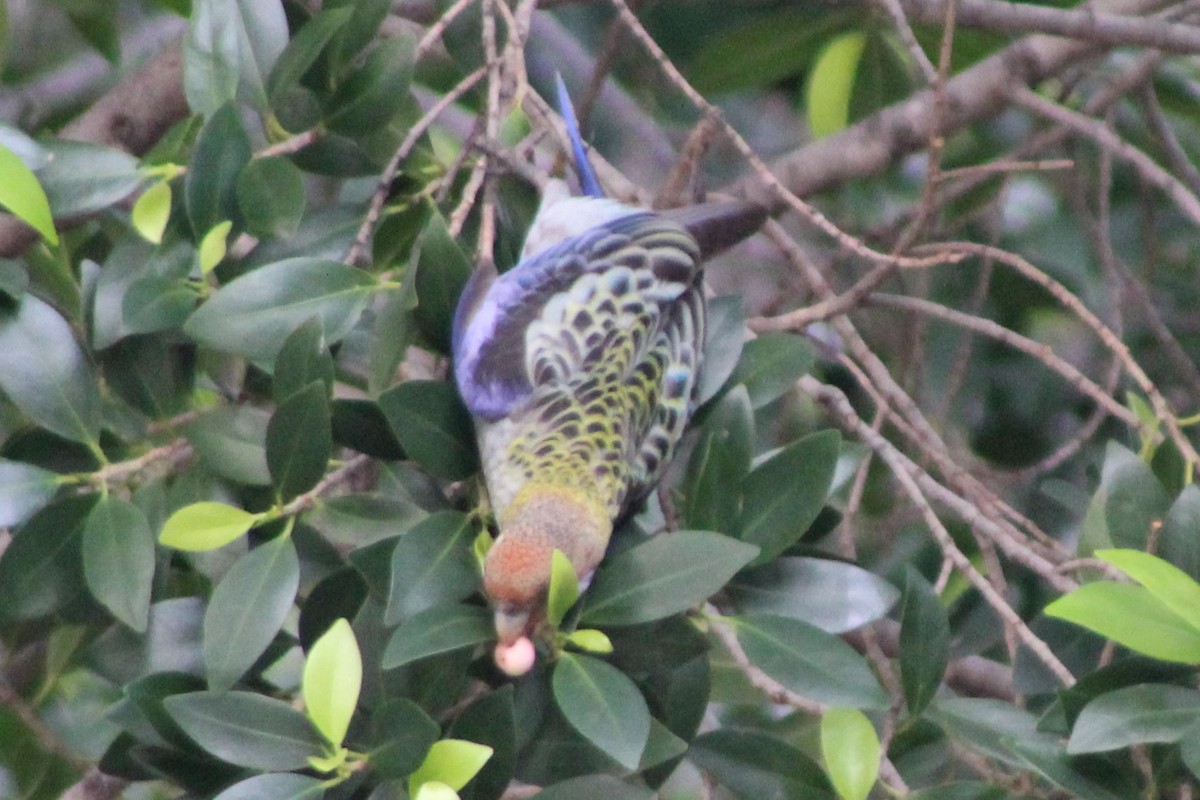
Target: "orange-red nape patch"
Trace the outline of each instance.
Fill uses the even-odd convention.
[[[489,552],[485,561],[484,578],[485,592],[496,602],[532,604],[546,587],[549,576],[553,548],[548,542],[500,536]]]

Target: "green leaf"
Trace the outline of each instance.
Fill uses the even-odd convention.
[[[1200,693],[1193,689],[1165,684],[1145,684],[1121,688],[1101,695],[1087,704],[1076,719],[1067,746],[1067,752],[1072,755],[1108,751],[1145,743],[1174,743],[1200,729]]]
[[[156,245],[161,244],[163,235],[170,216],[172,200],[172,192],[169,180],[159,180],[142,193],[134,203],[131,213],[131,221],[136,231],[146,240]]]
[[[1114,566],[1145,587],[1147,591],[1195,629],[1200,632],[1200,585],[1183,571],[1168,562],[1142,551],[1127,549],[1096,550],[1096,557]]]
[[[68,140],[54,140],[43,144],[49,157],[46,165],[35,171],[46,194],[55,217],[62,218],[86,215],[108,208],[126,199],[140,186],[144,179],[138,159],[118,149]]]
[[[238,175],[236,186],[238,206],[248,231],[258,237],[290,237],[298,228],[306,205],[303,174],[289,159],[279,157],[253,159]]]
[[[697,737],[689,747],[688,758],[714,777],[744,800],[758,800],[769,797],[786,798],[804,798],[808,800],[833,800],[833,790],[820,766],[802,751],[780,739],[761,731],[720,728]]]
[[[738,523],[741,540],[760,547],[761,551],[754,564],[763,564],[777,557],[800,538],[823,508],[831,486],[840,453],[840,436],[836,430],[825,430],[806,436],[783,449],[752,470],[742,481],[742,507]]]
[[[47,197],[36,176],[14,152],[0,143],[0,205],[34,229],[52,245],[58,246],[58,238]]]
[[[797,380],[811,369],[814,359],[813,350],[803,337],[789,333],[766,333],[753,340],[746,342],[739,361],[729,380],[730,384],[742,384],[746,386],[752,407],[757,410],[776,400],[794,387]]]
[[[331,417],[327,397],[327,388],[324,382],[315,380],[280,404],[273,415],[267,429],[266,448],[267,462],[278,497],[285,502],[313,488],[324,475],[332,449]]]
[[[1164,660],[1185,663],[1200,663],[1200,631],[1181,618],[1145,587],[1107,582],[1097,582],[1084,585],[1046,606],[1044,613],[1082,626],[1140,653]]]
[[[184,181],[184,195],[186,212],[194,236],[199,239],[223,221],[237,219],[236,182],[239,174],[252,158],[252,147],[236,106],[224,105],[209,116],[198,137],[190,159]],[[220,2],[237,2],[237,0],[216,0]]]
[[[899,592],[884,579],[858,566],[828,559],[803,557],[782,557],[762,566],[747,569],[738,574],[727,589],[740,612],[784,616],[804,621],[830,633],[843,633],[884,617],[899,597]]]
[[[382,655],[381,666],[384,670],[396,668],[415,661],[444,653],[451,652],[491,640],[495,636],[491,616],[486,609],[480,606],[456,605],[436,605],[410,617],[392,634]]]
[[[58,474],[29,464],[0,459],[0,526],[12,527],[20,524],[49,502],[58,491],[60,484]]]
[[[224,546],[245,533],[260,519],[260,515],[218,502],[205,501],[184,506],[169,517],[160,533],[159,540],[164,545],[178,549],[197,552],[211,550]]]
[[[129,288],[122,301],[122,320],[127,333],[149,333],[175,328],[183,323],[195,307],[197,299],[196,291],[184,280],[163,278],[157,275],[149,275],[134,282]]]
[[[656,620],[694,608],[720,590],[735,573],[755,557],[757,548],[719,534],[702,531],[680,531],[654,537],[607,560],[598,572],[587,596],[581,620],[589,625],[629,625]]]
[[[472,263],[449,234],[445,220],[436,209],[432,209],[418,240],[414,277],[418,305],[415,314],[418,326],[430,343],[444,353],[449,353],[452,322],[460,295],[472,271]]]
[[[856,651],[839,638],[798,620],[766,615],[735,618],[737,638],[751,662],[788,689],[804,697],[832,706],[847,706],[855,708],[885,708],[889,701],[867,663]]]
[[[578,629],[568,635],[566,641],[573,646],[585,652],[601,655],[606,655],[612,653],[614,648],[608,636],[599,630],[591,629]]]
[[[192,16],[184,46],[184,90],[189,105],[195,113],[208,116],[235,99],[248,104],[260,112],[267,109],[266,78],[288,41],[288,27],[281,0],[193,0]]]
[[[744,345],[744,315],[742,309],[742,298],[736,295],[716,298],[707,302],[706,334],[703,363],[697,393],[697,405],[703,405],[716,396],[738,364]]]
[[[228,236],[232,228],[232,222],[227,219],[216,224],[204,234],[197,249],[197,259],[199,268],[202,275],[207,275],[223,261],[227,253],[227,246]]]
[[[204,658],[209,686],[215,690],[227,689],[239,680],[267,648],[282,626],[295,601],[300,577],[299,559],[290,537],[279,536],[252,550],[237,560],[213,590],[204,621]]]
[[[603,800],[656,800],[659,795],[643,786],[626,782],[614,776],[601,774],[591,774],[556,783],[546,787],[535,796],[539,800],[580,800],[584,798],[603,798]]]
[[[1074,796],[1088,800],[1119,800],[1137,796],[1137,786],[1125,773],[1115,769],[1100,771],[1096,762],[1080,765],[1067,755],[1059,738],[1046,735],[1034,735],[1020,739],[1005,739],[1005,745],[1025,763],[1018,762],[1018,766],[1033,769],[1035,773]]]
[[[473,742],[493,748],[492,756],[466,787],[460,790],[463,800],[496,800],[504,794],[513,780],[517,762],[517,752],[520,746],[516,725],[515,686],[509,684],[484,695],[473,702],[454,719],[448,731],[448,737]]]
[[[432,514],[399,538],[393,553],[391,583],[385,618],[386,625],[395,625],[429,608],[458,601],[475,592],[479,587],[479,577],[471,551],[475,528],[464,513],[447,511]]]
[[[421,766],[409,777],[409,793],[415,795],[415,790],[424,784],[432,781],[445,784],[455,791],[462,789],[479,771],[487,762],[493,752],[493,748],[472,742],[454,739],[443,739],[433,744]]]
[[[451,383],[443,381],[411,380],[397,385],[379,397],[378,404],[407,455],[436,477],[449,481],[461,480],[473,474],[478,468],[471,418]]]
[[[93,507],[83,526],[82,539],[83,568],[89,591],[120,621],[139,633],[146,632],[152,586],[155,569],[155,542],[153,533],[143,511],[132,503],[106,494]]]
[[[405,698],[397,698],[386,701],[374,709],[371,718],[371,741],[379,744],[368,754],[372,770],[386,779],[404,778],[414,772],[424,760],[430,748],[439,738],[441,727],[414,702]]]
[[[329,343],[339,341],[353,327],[377,285],[372,276],[338,262],[309,258],[294,258],[261,267],[232,281],[220,289],[191,316],[183,331],[203,345],[239,355],[270,365],[289,333],[314,316],[319,317]]]
[[[292,773],[269,773],[254,776],[241,781],[222,791],[214,800],[320,800],[324,795],[324,784],[316,778]]]
[[[326,397],[331,394],[335,377],[333,361],[325,339],[319,318],[312,318],[296,328],[284,342],[277,356],[272,384],[272,393],[276,403],[282,403],[294,394],[304,389],[315,380],[324,383]]]
[[[1182,490],[1169,509],[1163,522],[1159,544],[1159,551],[1163,557],[1195,579],[1200,579],[1200,536],[1196,536],[1195,532],[1200,529],[1200,487],[1192,484]]]
[[[68,322],[52,307],[32,294],[25,294],[17,307],[0,309],[0,388],[19,409],[38,425],[65,438],[89,445],[96,450],[101,420],[101,404],[96,378]]]
[[[303,676],[302,691],[308,715],[315,726],[335,748],[341,747],[356,708],[363,680],[363,667],[361,655],[353,630],[345,619],[338,619],[317,641],[308,653]]]
[[[1162,521],[1170,506],[1170,499],[1150,467],[1130,451],[1111,442],[1107,446],[1102,482],[1104,497],[1104,514],[1112,543],[1118,547],[1144,549],[1151,529]]]
[[[860,61],[867,39],[866,33],[858,30],[835,36],[820,52],[810,74],[806,95],[806,111],[810,129],[814,138],[821,138],[841,130],[847,126],[849,120],[851,98]]]
[[[296,32],[277,59],[268,79],[267,92],[273,107],[290,91],[297,86],[306,73],[317,61],[333,36],[351,19],[354,9],[350,7],[325,8],[313,16]]]
[[[266,436],[270,418],[265,410],[245,405],[220,407],[205,413],[185,428],[185,434],[206,467],[217,475],[239,483],[257,486],[268,486],[271,482],[265,449]]]
[[[370,54],[361,67],[339,85],[332,99],[332,109],[325,122],[331,130],[347,135],[358,137],[378,129],[393,117],[406,99],[415,61],[416,39],[406,32],[392,38],[384,39]]]
[[[53,613],[63,607],[80,593],[83,583],[80,560],[80,536],[83,523],[97,499],[96,494],[65,498],[41,509],[16,531],[11,542],[0,557],[0,619],[15,620],[33,619]]]
[[[556,664],[552,679],[552,688],[556,703],[566,719],[579,733],[628,770],[636,770],[649,735],[650,715],[645,700],[635,685],[622,672],[602,661],[586,656],[563,653]]]
[[[428,781],[418,785],[415,793],[414,800],[460,800],[457,792],[448,785],[439,781]]]
[[[822,756],[832,783],[842,800],[866,800],[877,778],[880,758],[880,742],[872,724],[862,712],[852,708],[832,708],[821,717],[820,732]]]
[[[750,469],[754,436],[752,409],[745,386],[737,386],[718,400],[702,424],[700,435],[690,458],[685,486],[686,499],[682,509],[683,517],[689,527],[732,534],[736,531],[738,511],[741,503],[740,489]]]
[[[580,589],[577,575],[574,566],[560,550],[556,549],[551,554],[551,575],[547,595],[547,603],[546,618],[552,628],[557,630],[566,613],[580,596]]]
[[[6,299],[13,302],[19,302],[29,285],[29,274],[22,262],[14,260],[0,258],[0,294]]]
[[[164,706],[179,725],[201,748],[229,763],[257,770],[283,771],[307,768],[309,757],[322,755],[324,748],[321,737],[302,713],[283,701],[252,692],[230,691],[214,692],[210,691],[177,695],[164,700]]]
[[[903,607],[901,611],[900,654],[901,683],[910,715],[918,716],[934,697],[945,673],[949,657],[950,628],[946,612],[933,588],[918,571],[909,566],[906,570]]]

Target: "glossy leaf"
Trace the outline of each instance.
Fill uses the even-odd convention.
[[[1194,579],[1200,580],[1200,536],[1196,536],[1195,532],[1200,529],[1200,486],[1190,485],[1182,490],[1169,509],[1163,521],[1159,551],[1162,557],[1181,569]]]
[[[883,617],[895,604],[900,595],[893,585],[873,573],[855,565],[835,560],[803,557],[782,557],[762,566],[747,569],[737,575],[727,589],[741,612],[785,616],[804,621],[830,633],[843,633]]]
[[[199,239],[224,220],[234,220],[237,210],[235,191],[238,175],[251,159],[252,147],[236,106],[219,104],[206,114],[208,118],[200,133],[190,159],[184,182],[184,194],[186,213],[195,238]],[[235,3],[240,0],[206,0],[206,2]]]
[[[386,39],[373,49],[361,67],[339,85],[332,100],[332,110],[327,119],[327,124],[331,130],[354,136],[361,136],[371,132],[388,122],[400,108],[407,94],[415,59],[416,39],[405,33]]]
[[[563,653],[556,664],[552,680],[553,692],[556,703],[566,719],[578,732],[628,770],[637,768],[649,734],[650,718],[648,707],[637,687],[621,672],[604,662],[592,657]]]
[[[269,485],[271,481],[265,446],[269,417],[265,410],[248,406],[216,408],[205,413],[185,428],[185,434],[206,467],[219,476],[247,485]]]
[[[164,700],[164,706],[179,725],[200,747],[227,762],[252,769],[281,771],[307,768],[309,756],[320,756],[323,749],[321,737],[303,714],[282,701],[252,692],[231,691],[215,692],[209,691],[173,696]]]
[[[615,776],[600,774],[592,774],[559,782],[546,787],[535,796],[539,800],[579,800],[579,798],[602,798],[606,800],[656,800],[657,794],[643,786],[623,781]]]
[[[803,337],[789,333],[767,333],[745,343],[740,359],[729,380],[731,384],[742,384],[746,386],[752,407],[756,410],[762,408],[782,396],[794,386],[796,381],[811,369],[814,359],[812,349]]]
[[[324,475],[332,449],[331,417],[327,397],[327,388],[324,382],[316,380],[281,403],[273,414],[267,430],[266,456],[273,483],[280,500],[287,501],[313,488]]]
[[[134,282],[129,288],[122,302],[122,316],[126,330],[130,333],[150,333],[178,327],[184,322],[195,306],[197,298],[196,291],[183,280],[165,278],[155,275],[149,275]]]
[[[909,712],[913,716],[919,715],[934,697],[945,673],[949,657],[950,630],[946,612],[932,587],[919,572],[910,567],[906,571],[901,618],[901,631],[900,678]]]
[[[320,317],[328,342],[338,342],[354,325],[376,287],[374,279],[362,271],[335,262],[309,258],[295,258],[261,267],[232,281],[220,289],[191,316],[183,328],[185,332],[204,345],[270,364],[289,333],[314,316]]]
[[[294,394],[304,389],[313,381],[321,381],[325,386],[327,396],[331,393],[334,381],[334,365],[318,318],[313,318],[296,328],[284,342],[277,356],[272,384],[272,393],[277,403],[282,403]]]
[[[159,541],[164,545],[178,549],[198,552],[215,549],[224,546],[245,533],[258,521],[260,516],[226,504],[206,501],[192,504],[179,509],[167,520],[159,536]]]
[[[125,500],[109,495],[101,497],[88,515],[82,530],[82,551],[84,574],[89,590],[119,620],[138,633],[146,631],[155,566],[155,540],[148,521],[140,508]]]
[[[1181,618],[1144,587],[1108,582],[1094,582],[1083,586],[1049,604],[1043,611],[1047,615],[1078,624],[1138,652],[1164,660],[1186,663],[1200,663],[1200,631]]]
[[[381,667],[385,669],[393,669],[424,658],[469,647],[493,639],[495,634],[490,613],[480,606],[456,605],[436,605],[414,615],[402,623],[390,638],[382,656]]]
[[[212,689],[227,689],[239,680],[266,649],[280,629],[295,601],[300,577],[300,566],[294,545],[289,537],[280,536],[255,548],[235,562],[213,591],[205,617],[204,630],[204,657],[209,685]]]
[[[49,502],[57,492],[60,486],[59,478],[56,473],[28,464],[0,459],[0,526],[11,527],[18,525]]]
[[[472,271],[472,263],[449,234],[444,218],[435,210],[430,213],[418,240],[414,279],[418,305],[415,312],[417,322],[426,338],[442,352],[449,353],[452,321],[459,297]]]
[[[866,800],[876,780],[880,759],[880,742],[872,724],[862,712],[852,708],[832,708],[822,716],[820,727],[821,749],[826,768],[832,783],[842,800]]]
[[[492,748],[472,742],[454,739],[443,739],[433,744],[421,765],[409,778],[409,794],[415,794],[415,789],[428,782],[435,781],[446,785],[456,791],[462,788],[475,776],[488,760],[493,752]]]
[[[317,61],[328,43],[351,17],[354,9],[350,7],[325,8],[315,14],[296,32],[277,59],[268,79],[267,90],[270,101],[274,105],[299,83],[306,73]]]
[[[47,197],[37,178],[16,153],[0,143],[0,206],[33,228],[52,245],[58,245],[58,238]]]
[[[280,156],[254,159],[238,174],[236,185],[236,195],[239,209],[248,231],[258,237],[289,237],[298,229],[305,207],[305,192],[302,172],[289,160]]]
[[[308,716],[315,726],[335,748],[342,745],[357,705],[363,677],[363,662],[353,630],[345,619],[338,619],[317,641],[308,653],[303,676],[303,696]]]
[[[460,480],[473,474],[478,467],[473,438],[473,426],[469,414],[451,384],[441,381],[412,380],[399,384],[379,397],[378,404],[407,455],[435,476],[444,480]]]
[[[1183,571],[1168,562],[1142,551],[1126,549],[1096,550],[1095,556],[1119,569],[1144,587],[1158,600],[1198,631],[1200,631],[1200,585]]]
[[[96,446],[101,422],[101,404],[96,378],[68,322],[52,307],[32,294],[25,294],[17,308],[0,308],[0,388],[18,408],[36,424],[67,439]]]
[[[761,551],[754,564],[763,564],[775,558],[799,539],[820,513],[830,489],[840,452],[840,437],[836,430],[826,430],[806,436],[783,449],[756,467],[744,478],[742,486],[743,506],[738,523],[740,540],[759,546]]]
[[[711,299],[707,304],[706,336],[704,350],[704,359],[697,394],[697,402],[700,406],[716,396],[736,367],[744,347],[744,315],[742,309],[742,298],[736,295]]]
[[[1008,740],[1006,744],[1024,763],[1042,777],[1076,797],[1091,800],[1117,800],[1136,796],[1136,784],[1120,772],[1115,770],[1095,776],[1096,764],[1089,764],[1090,769],[1079,769],[1065,752],[1059,738],[1045,735],[1036,735],[1021,739]]]
[[[1104,513],[1111,542],[1118,547],[1141,549],[1145,547],[1151,528],[1161,522],[1169,509],[1170,499],[1148,465],[1128,450],[1110,442],[1107,448],[1102,481],[1104,496]]]
[[[744,800],[756,800],[767,797],[802,797],[814,800],[832,800],[834,794],[827,777],[818,765],[802,751],[781,739],[761,731],[720,728],[701,735],[694,740],[688,750],[688,758],[709,773]]]
[[[546,618],[552,628],[557,629],[568,610],[573,606],[580,596],[580,589],[577,575],[574,567],[562,551],[555,549],[551,555],[551,574],[547,597]]]
[[[241,781],[226,789],[216,796],[213,800],[317,800],[324,796],[324,787],[321,781],[316,778],[292,773],[269,773],[254,776]]]
[[[388,779],[405,778],[416,770],[425,759],[431,746],[438,740],[442,728],[416,704],[407,698],[389,700],[377,706],[371,717],[371,741],[378,744],[369,754],[372,769]]]
[[[750,469],[754,432],[752,410],[747,392],[740,385],[724,395],[715,405],[704,421],[689,463],[685,489],[686,499],[682,509],[683,517],[689,527],[732,534],[737,528],[737,514],[740,503],[738,492]]]
[[[46,164],[35,172],[46,194],[55,217],[62,218],[90,214],[110,207],[126,199],[141,185],[143,178],[136,158],[118,149],[68,140],[55,140],[44,144],[48,158]]]
[[[702,531],[680,531],[654,537],[607,560],[598,572],[589,591],[581,619],[589,625],[628,625],[652,621],[694,608],[721,589],[735,573],[757,556],[757,548],[719,534]]]
[[[473,742],[492,748],[492,754],[486,763],[468,784],[460,790],[462,800],[499,800],[513,781],[517,763],[518,742],[516,724],[515,688],[510,684],[474,700],[452,723],[447,734],[451,738]]]
[[[249,104],[259,111],[266,110],[266,79],[288,40],[287,21],[280,0],[193,0],[193,12],[184,46],[184,90],[190,107],[196,113],[208,116],[227,103],[236,99]]]
[[[579,650],[589,653],[600,655],[607,655],[612,653],[614,648],[608,636],[599,630],[591,629],[577,629],[569,634],[566,639],[567,643]]]
[[[1165,684],[1144,684],[1126,687],[1102,694],[1086,705],[1075,721],[1067,747],[1069,754],[1101,752],[1147,743],[1174,743],[1200,729],[1200,693],[1193,689]]]
[[[752,663],[790,690],[802,696],[828,705],[858,708],[885,708],[889,702],[864,658],[839,638],[798,620],[774,616],[756,615],[736,618],[737,638]]]
[[[172,200],[172,190],[168,180],[160,180],[153,184],[142,193],[135,202],[131,211],[131,223],[142,237],[153,244],[161,244],[163,235],[170,216]]]
[[[397,624],[426,609],[465,598],[478,589],[479,577],[470,551],[475,528],[467,516],[458,512],[439,512],[428,517],[399,538],[392,556],[391,588],[389,593],[385,622],[389,625]]]
[[[851,98],[860,61],[868,36],[859,30],[839,35],[828,42],[819,54],[810,74],[806,95],[806,109],[809,126],[814,138],[820,138],[845,128],[849,121]]]
[[[98,498],[92,495],[66,498],[51,504],[36,513],[16,531],[11,542],[0,557],[0,619],[16,620],[31,619],[51,614],[61,608],[80,593],[84,584],[80,560],[80,539],[83,523]]]

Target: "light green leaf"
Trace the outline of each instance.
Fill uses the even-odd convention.
[[[461,790],[479,771],[487,763],[493,752],[493,748],[472,742],[455,739],[443,739],[433,744],[421,765],[409,778],[409,790],[411,795],[424,784],[432,781],[444,784],[455,791]]]
[[[232,221],[226,220],[218,223],[205,233],[198,248],[197,257],[201,274],[206,275],[212,271],[224,259],[227,252],[227,240],[232,227]]]
[[[416,792],[414,800],[459,800],[459,796],[457,792],[446,784],[438,781],[427,781],[419,786]]]
[[[57,246],[59,241],[47,197],[36,176],[14,152],[0,143],[0,205],[33,228],[51,244]]]
[[[196,551],[205,551],[222,547],[247,532],[262,516],[218,502],[205,501],[183,507],[169,517],[159,537],[161,544],[181,550]]]
[[[880,742],[872,724],[862,712],[852,708],[834,708],[827,711],[821,719],[820,732],[822,755],[831,781],[842,800],[866,800],[877,778],[880,759]]]
[[[631,772],[638,766],[649,735],[650,715],[645,700],[638,689],[625,674],[606,663],[592,657],[563,653],[556,664],[552,680],[553,693],[558,707],[571,725],[587,739]]]
[[[308,653],[303,676],[302,691],[309,718],[321,733],[336,747],[341,747],[356,707],[362,684],[363,668],[361,656],[353,630],[345,619],[338,619],[317,641]]]
[[[820,138],[844,129],[849,119],[851,99],[860,61],[867,39],[863,31],[852,31],[836,36],[822,49],[810,74],[806,95],[806,109],[810,130],[815,138]]]
[[[1200,663],[1200,631],[1179,616],[1144,587],[1110,582],[1096,582],[1084,585],[1048,605],[1043,611],[1047,615],[1078,624],[1138,652],[1164,660],[1185,663]]]
[[[1144,552],[1130,549],[1096,550],[1095,557],[1113,565],[1146,588],[1151,594],[1194,628],[1200,631],[1200,585],[1183,571],[1166,561]]]
[[[594,629],[580,629],[574,631],[567,636],[567,642],[580,650],[590,653],[601,655],[606,655],[613,652],[613,646],[608,636],[601,631]]]
[[[172,193],[170,182],[166,180],[160,180],[152,185],[137,198],[131,212],[131,221],[135,229],[146,240],[154,244],[161,244],[163,235],[170,216],[172,201]]]
[[[546,618],[552,628],[557,629],[566,613],[579,597],[580,593],[578,578],[574,567],[562,551],[555,549],[551,557],[551,574],[547,597],[547,605]]]

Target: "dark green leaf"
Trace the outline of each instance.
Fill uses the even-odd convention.
[[[600,660],[587,656],[563,653],[555,666],[552,682],[555,701],[564,716],[577,731],[628,770],[637,768],[649,734],[650,716],[644,699],[634,684],[620,671]]]
[[[1194,579],[1200,580],[1200,536],[1195,535],[1200,529],[1200,488],[1193,484],[1185,487],[1170,507],[1163,522],[1159,543],[1160,555],[1187,573]]]
[[[216,474],[239,483],[251,485],[269,485],[271,481],[265,449],[269,415],[265,410],[245,405],[230,407],[220,407],[204,414],[186,427],[185,434],[206,466]]]
[[[149,333],[177,327],[185,321],[196,305],[197,293],[185,280],[163,278],[156,275],[149,275],[134,282],[129,288],[122,302],[122,315],[125,328],[130,334]]]
[[[80,537],[84,521],[98,498],[95,494],[66,498],[47,506],[32,516],[15,534],[11,542],[0,557],[0,619],[18,620],[31,619],[53,613],[79,594],[83,585],[80,558]]]
[[[315,380],[280,404],[273,415],[267,429],[266,454],[268,465],[276,491],[281,500],[286,501],[313,488],[323,476],[332,450],[332,436],[326,384],[320,380]]]
[[[459,512],[440,512],[427,517],[398,539],[392,558],[392,575],[385,624],[393,625],[409,619],[421,611],[463,599],[479,589],[479,577],[471,547],[476,531],[469,517]]]
[[[333,361],[324,337],[319,318],[313,318],[296,328],[284,342],[276,358],[272,387],[273,396],[277,403],[282,403],[314,381],[321,381],[326,387],[326,397],[332,392],[334,377]]]
[[[219,290],[188,319],[183,330],[203,345],[233,353],[270,365],[289,333],[314,316],[319,317],[330,343],[338,341],[352,328],[378,284],[364,272],[337,262],[306,258],[295,258],[261,267],[232,281]]]
[[[689,527],[731,534],[736,531],[738,515],[741,504],[740,489],[750,469],[754,436],[752,409],[745,387],[739,386],[725,394],[715,405],[704,421],[689,463],[685,487],[686,499],[682,510],[684,519]]]
[[[423,658],[472,646],[495,638],[491,616],[486,609],[477,606],[455,605],[438,605],[416,614],[405,621],[392,635],[383,654],[381,665],[382,669],[392,669]]]
[[[516,763],[516,728],[513,686],[509,685],[487,694],[472,703],[454,721],[448,733],[450,737],[484,745],[493,748],[492,756],[471,781],[459,791],[461,800],[499,800],[512,781]]]
[[[729,381],[732,384],[744,384],[748,391],[752,407],[757,410],[772,402],[794,387],[796,381],[810,370],[814,359],[812,349],[803,337],[788,333],[768,333],[745,343],[740,359]]]
[[[266,78],[288,41],[287,21],[280,0],[193,0],[192,16],[184,46],[184,89],[189,105],[195,113],[208,116],[235,99],[250,105],[260,112],[267,109]]]
[[[155,564],[155,540],[148,521],[141,509],[129,502],[110,495],[103,495],[90,512],[82,530],[82,552],[84,573],[89,590],[119,620],[140,634],[146,630]]]
[[[452,322],[459,298],[472,270],[471,262],[449,234],[445,221],[438,211],[432,210],[418,240],[414,274],[415,286],[418,303],[415,314],[418,325],[426,338],[443,353],[449,353]]]
[[[654,537],[607,560],[599,571],[586,597],[582,621],[591,625],[627,625],[657,620],[695,607],[720,590],[731,577],[757,555],[757,548],[719,534],[703,531],[680,531]]]
[[[190,399],[195,373],[195,363],[190,354],[175,347],[168,337],[152,336],[125,337],[102,355],[103,373],[109,387],[125,402],[151,419],[162,419],[180,413]]]
[[[201,639],[205,604],[200,598],[186,597],[157,602],[151,605],[147,629],[144,634],[136,634],[123,625],[114,624],[88,648],[88,665],[113,683],[128,683],[143,675],[158,672],[179,672],[199,676],[203,674]]]
[[[737,576],[728,588],[740,612],[784,616],[804,621],[830,633],[843,633],[883,617],[893,607],[900,593],[887,581],[858,566],[833,560],[803,557],[784,557],[759,567],[748,569]]]
[[[536,800],[581,800],[585,798],[603,798],[603,800],[654,800],[658,795],[646,787],[626,782],[614,776],[599,774],[594,774],[574,778],[550,785],[534,796]]]
[[[1131,452],[1110,441],[1106,454],[1102,487],[1105,494],[1104,512],[1110,537],[1115,546],[1143,549],[1151,528],[1162,521],[1170,507],[1170,499],[1149,466]]]
[[[60,485],[59,478],[56,473],[28,464],[0,459],[0,526],[13,527],[23,522],[31,515],[47,504],[56,493]]]
[[[308,757],[321,755],[323,747],[321,738],[304,715],[283,701],[250,692],[230,691],[214,692],[210,691],[179,695],[165,699],[164,706],[184,731],[206,751],[229,763],[259,770],[290,770],[306,768]]]
[[[334,398],[332,405],[332,431],[335,444],[353,449],[370,456],[387,461],[395,461],[404,458],[404,452],[385,416],[375,401],[355,398]]]
[[[28,287],[29,279],[28,271],[21,262],[10,259],[0,258],[0,295],[13,302],[18,302]]]
[[[288,237],[296,232],[305,208],[305,192],[302,172],[289,160],[281,157],[268,157],[253,160],[237,175],[236,190],[238,206],[248,231],[258,237]]]
[[[697,737],[688,750],[688,758],[709,773],[744,800],[758,800],[762,798],[810,798],[814,800],[832,800],[836,797],[821,767],[801,751],[780,739],[760,731],[729,729],[719,729]]]
[[[440,726],[415,703],[407,699],[400,698],[387,701],[375,710],[371,719],[371,741],[378,744],[370,753],[371,767],[384,777],[394,779],[406,777],[418,768],[441,731]]]
[[[330,70],[332,74],[340,75],[346,64],[353,63],[357,56],[376,39],[382,25],[392,7],[390,0],[331,0],[325,7],[353,8],[354,13],[350,20],[338,34],[329,52]]]
[[[198,241],[215,226],[222,221],[235,219],[237,209],[235,192],[238,175],[251,159],[252,148],[236,107],[226,104],[210,116],[200,133],[189,163],[184,186],[185,205],[194,238]],[[205,0],[205,2],[236,3],[240,0]]]
[[[43,144],[50,158],[44,167],[37,171],[37,176],[45,190],[56,218],[79,216],[102,210],[120,202],[133,193],[142,182],[138,160],[125,152],[112,148],[72,141],[56,140]]]
[[[742,481],[742,508],[738,523],[741,540],[760,547],[761,551],[754,564],[763,564],[775,558],[799,539],[821,512],[830,489],[839,455],[840,437],[835,429],[810,434],[788,446],[754,468]]]
[[[1146,684],[1121,688],[1101,695],[1086,705],[1076,720],[1066,747],[1069,755],[1108,751],[1140,744],[1177,742],[1194,730],[1200,730],[1200,693],[1193,689],[1165,684]]]
[[[295,549],[289,537],[279,536],[244,555],[234,564],[213,591],[204,624],[204,657],[209,684],[212,689],[226,689],[235,684],[265,650],[280,629],[295,600],[300,575],[299,564]]]
[[[1078,770],[1072,760],[1064,751],[1060,740],[1055,737],[1035,735],[1027,738],[1006,740],[1006,744],[1021,760],[1047,780],[1077,797],[1089,800],[1119,800],[1136,796],[1135,786],[1131,780],[1119,781],[1120,773],[1114,769],[1110,774],[1093,777]]]
[[[299,83],[309,69],[315,64],[330,40],[352,17],[353,9],[348,7],[338,8],[326,7],[308,20],[293,36],[275,63],[268,80],[267,91],[273,106]]]
[[[885,708],[889,702],[866,661],[841,639],[799,620],[766,615],[740,617],[736,621],[737,638],[752,663],[793,692],[826,705],[859,708]]]
[[[400,108],[407,95],[415,58],[416,40],[406,32],[398,36],[384,40],[370,53],[363,65],[339,85],[332,101],[332,110],[327,119],[329,130],[357,137],[371,132],[388,122]]]
[[[32,294],[25,294],[17,308],[0,309],[0,387],[14,404],[34,422],[59,436],[96,447],[101,419],[100,397],[95,376],[67,321],[53,308]]]
[[[323,501],[304,519],[335,544],[357,547],[365,546],[384,539],[395,537],[397,533],[408,529],[426,516],[426,512],[411,502],[400,498],[374,494],[349,494]]]
[[[906,571],[904,597],[901,615],[901,651],[900,660],[901,682],[910,714],[915,716],[920,714],[936,694],[948,664],[950,630],[946,613],[937,594],[921,574],[910,566]]]
[[[478,467],[471,418],[451,383],[440,381],[413,380],[399,384],[379,397],[378,404],[407,455],[435,476],[447,481],[460,480],[473,474]]]
[[[324,787],[322,781],[312,777],[290,773],[275,773],[258,775],[239,782],[220,793],[214,800],[318,800],[324,796]]]
[[[742,298],[738,296],[727,296],[708,301],[707,308],[706,336],[703,365],[697,397],[698,404],[704,404],[718,393],[734,370],[740,358],[744,345],[744,316],[742,310]]]
[[[1002,701],[985,698],[941,698],[931,705],[928,712],[955,742],[968,746],[973,750],[1009,765],[1018,765],[1022,760],[1013,753],[1007,743],[1012,740],[1021,741],[1034,738],[1038,735],[1036,729],[1037,722],[1029,712]]]

